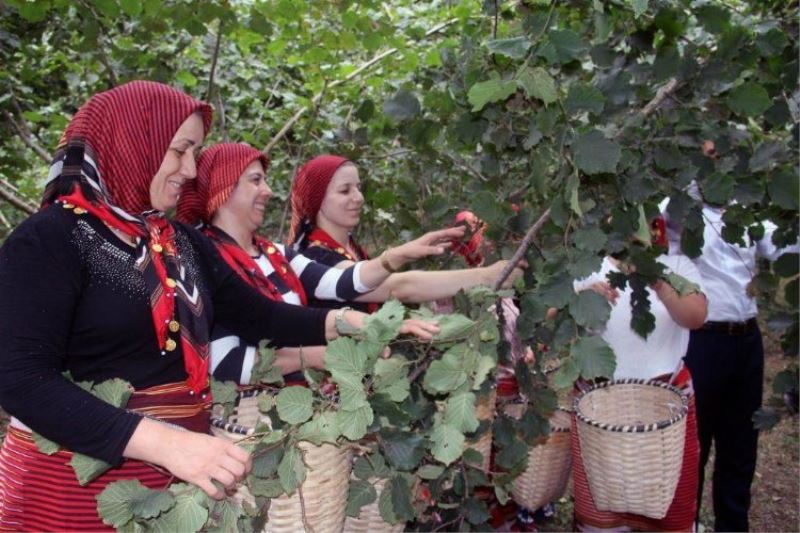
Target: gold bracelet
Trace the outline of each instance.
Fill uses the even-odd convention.
[[[390,263],[386,255],[388,251],[384,250],[379,257],[380,263],[383,268],[390,273],[396,273],[397,269],[393,268]]]

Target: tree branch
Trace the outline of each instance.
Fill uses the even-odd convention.
[[[220,19],[219,23],[217,37],[213,54],[212,63],[210,71],[208,86],[205,101],[210,102],[214,85],[214,80],[221,42],[223,22]]]
[[[20,210],[29,215],[35,214],[36,209],[32,207],[26,202],[17,196],[11,191],[4,186],[0,186],[0,198],[4,199],[10,204]]]
[[[545,223],[550,217],[551,210],[549,207],[529,229],[516,251],[493,285],[493,290],[498,290],[525,255],[533,240]]]
[[[220,94],[217,94],[219,112],[220,128],[224,142],[229,142],[229,136],[226,127],[226,121],[225,108],[224,103]]]
[[[33,137],[33,135],[24,122],[17,122],[11,114],[7,110],[3,110],[3,114],[12,127],[27,146],[33,150],[44,162],[49,164],[51,161],[51,156],[44,148],[39,145]]]
[[[671,78],[667,83],[660,88],[658,90],[655,97],[641,110],[641,114],[646,117],[653,113],[667,97],[670,97],[680,85],[677,78]]]
[[[391,48],[377,55],[343,78],[332,82],[327,87],[328,91],[353,79],[372,66],[397,52],[399,48]],[[265,147],[262,152],[267,156],[275,145],[293,126],[300,118],[304,114],[308,111],[309,107],[303,107],[296,112],[284,125]],[[427,32],[424,37],[428,37],[442,30],[453,23],[458,19],[453,19],[436,26]],[[323,90],[311,99],[312,106],[317,106],[321,99],[326,88],[323,88]]]

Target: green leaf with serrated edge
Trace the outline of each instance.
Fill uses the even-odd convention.
[[[598,228],[582,228],[577,230],[572,234],[573,242],[578,249],[593,252],[597,252],[603,249],[607,241],[607,237],[605,233]]]
[[[304,481],[306,474],[306,468],[302,458],[302,453],[294,444],[286,449],[283,457],[277,469],[279,478],[285,492],[290,495],[293,494],[297,487]]]
[[[410,390],[410,381],[404,377],[396,380],[387,387],[383,388],[382,393],[388,396],[395,402],[401,402],[409,396]]]
[[[574,296],[569,305],[569,312],[577,324],[592,329],[596,330],[604,327],[611,313],[611,306],[607,299],[599,294],[591,290],[585,290]]]
[[[561,389],[571,387],[580,375],[580,368],[574,358],[569,357],[562,360],[561,364],[558,370],[555,374],[553,383],[556,388]]]
[[[119,4],[123,12],[132,17],[136,17],[140,15],[142,10],[142,2],[138,0],[119,0]]]
[[[331,411],[327,411],[314,416],[311,421],[307,422],[300,427],[298,433],[298,439],[310,441],[316,445],[320,445],[325,442],[333,444],[336,444],[338,438],[341,434],[337,419],[336,413]]]
[[[479,111],[484,108],[487,104],[505,100],[517,91],[517,82],[514,80],[507,80],[493,79],[474,84],[469,90],[468,95],[469,103],[473,106],[471,111]]]
[[[313,395],[311,390],[305,387],[299,386],[291,386],[282,389],[276,396],[275,401],[279,416],[284,421],[290,424],[297,424],[302,423],[309,419],[313,413]]]
[[[70,461],[70,465],[73,469],[76,475],[79,485],[84,486],[101,475],[113,466],[101,460],[81,454],[75,453]]]
[[[212,506],[210,513],[214,520],[215,524],[215,530],[221,532],[229,532],[238,530],[238,521],[239,517],[244,515],[242,508],[234,502],[227,499],[223,500],[215,501]]]
[[[37,433],[33,432],[32,437],[37,448],[41,453],[48,455],[52,455],[58,452],[60,448],[60,446],[54,442],[42,436]]]
[[[516,74],[519,85],[525,92],[528,97],[541,99],[547,105],[558,101],[558,92],[555,85],[555,81],[545,69],[541,67],[532,68],[527,67]]]
[[[515,37],[513,38],[495,39],[487,42],[486,45],[489,51],[494,54],[500,55],[514,59],[520,59],[525,57],[531,45],[531,41],[526,37]]]
[[[478,390],[486,380],[491,372],[497,365],[497,361],[496,350],[492,349],[492,355],[482,355],[478,358],[474,376],[472,390]]]
[[[408,371],[408,362],[403,356],[395,355],[388,359],[380,359],[375,362],[373,373],[373,389],[377,392],[382,392],[384,388],[389,386],[396,380],[407,377]]]
[[[143,485],[137,480],[120,480],[108,484],[100,494],[96,497],[98,504],[98,513],[105,524],[117,528],[122,526],[128,522],[133,518],[133,512],[130,504],[132,499],[137,496],[146,493],[149,489]]]
[[[475,327],[476,322],[463,315],[455,313],[447,315],[438,315],[434,317],[440,328],[440,332],[434,336],[435,341],[450,341],[462,339]]]
[[[415,516],[414,509],[412,503],[412,493],[409,484],[402,475],[396,475],[386,482],[383,492],[390,492],[393,514],[401,521],[406,521],[413,520]]]
[[[764,113],[772,104],[768,94],[764,87],[759,84],[752,82],[746,82],[730,91],[727,101],[728,107],[736,113],[749,117],[755,117]]]
[[[420,478],[428,480],[434,480],[440,477],[444,472],[445,468],[439,465],[423,465],[417,472],[417,474]]]
[[[275,397],[270,394],[258,394],[258,400],[257,404],[259,412],[263,414],[267,413],[275,407]]]
[[[340,385],[338,390],[339,394],[339,406],[341,410],[348,411],[354,411],[368,405],[367,395],[363,387],[353,388],[348,385]]]
[[[794,370],[783,370],[778,373],[773,380],[772,387],[773,392],[779,396],[796,389],[798,385],[798,373],[796,369]]]
[[[374,417],[374,413],[369,405],[368,405],[353,411],[337,411],[337,421],[342,434],[348,439],[352,441],[356,441],[362,438],[366,433],[369,426],[373,421]]]
[[[392,499],[392,486],[387,482],[379,496],[378,504],[380,517],[386,522],[390,524],[397,524],[401,522],[394,510]]]
[[[251,473],[254,477],[265,478],[273,476],[277,471],[278,466],[283,458],[284,450],[280,445],[267,448],[258,448],[253,454],[252,460],[253,464]]]
[[[232,409],[237,397],[237,384],[233,381],[219,381],[212,378],[210,381],[213,403],[230,407]]]
[[[649,0],[625,0],[633,7],[635,17],[638,18],[646,12],[649,4]]]
[[[370,482],[362,480],[351,480],[349,483],[347,504],[345,512],[347,516],[358,517],[363,506],[373,503],[377,498],[377,492]]]
[[[564,106],[567,112],[573,114],[584,111],[587,111],[596,115],[600,115],[604,108],[605,102],[605,98],[603,94],[600,90],[593,86],[580,83],[577,83],[570,86],[569,91]]]
[[[425,455],[425,443],[422,435],[407,432],[396,429],[383,429],[380,433],[379,441],[383,455],[391,465],[400,470],[411,470],[416,467]]]
[[[446,359],[433,361],[425,373],[423,380],[423,385],[425,390],[433,394],[447,392],[454,390],[463,384],[467,379],[467,373],[462,369],[460,365],[457,366]]]
[[[94,395],[105,402],[117,407],[125,407],[133,391],[133,389],[129,383],[121,379],[110,379],[100,383],[93,388]]]
[[[600,377],[612,377],[616,366],[616,359],[612,350],[600,336],[580,337],[570,348],[570,355],[574,360],[578,367],[581,376],[587,379],[594,379]]]
[[[411,119],[420,113],[421,107],[418,99],[414,94],[406,90],[402,89],[384,103],[383,110],[384,114],[395,121],[401,121]]]
[[[774,408],[761,406],[752,416],[754,428],[758,430],[767,430],[776,426],[781,419],[780,415]]]
[[[572,298],[574,293],[572,277],[565,272],[561,272],[548,279],[543,280],[537,289],[538,296],[541,303],[547,306],[561,308],[567,305]]]
[[[788,278],[798,275],[798,265],[800,261],[800,256],[796,253],[783,253],[777,260],[773,262],[772,267],[773,271],[780,276]]]
[[[371,453],[367,455],[358,457],[354,462],[353,467],[353,475],[362,480],[369,480],[373,478],[382,478],[389,475],[390,471],[383,456],[378,453]]]
[[[570,30],[553,30],[548,33],[550,41],[554,47],[560,62],[565,63],[575,59],[587,50],[587,46],[583,42],[578,34]]]
[[[726,173],[713,173],[706,178],[702,184],[701,187],[703,197],[707,202],[718,205],[727,205],[733,193],[735,183],[733,177]]]
[[[452,395],[446,402],[445,407],[443,421],[454,428],[463,433],[467,433],[475,431],[478,427],[479,423],[475,413],[475,409],[476,395],[470,392],[463,392]]]
[[[280,368],[275,365],[275,360],[276,356],[275,349],[270,347],[267,341],[260,341],[258,348],[256,360],[251,372],[250,384],[256,385],[262,383],[273,384],[283,384],[282,374]]]
[[[797,210],[800,206],[800,182],[794,172],[784,171],[774,172],[768,184],[768,191],[772,203],[784,209],[791,210]]]
[[[325,368],[331,373],[333,380],[339,384],[355,389],[363,387],[362,382],[364,375],[367,359],[366,354],[359,350],[355,340],[348,337],[340,337],[328,343],[325,356]]]
[[[377,312],[368,316],[364,320],[364,326],[360,331],[368,340],[385,345],[397,336],[404,320],[405,316],[405,307],[397,300],[389,300],[381,306]]]
[[[668,284],[682,296],[694,293],[699,293],[700,289],[699,285],[676,273],[670,272],[665,276]]]
[[[153,522],[153,531],[166,533],[177,531],[193,533],[202,529],[208,519],[207,499],[204,492],[196,487],[183,483],[170,485],[170,491],[175,495],[176,503],[168,512],[162,514],[159,519]]]
[[[638,218],[637,229],[632,236],[634,240],[648,247],[652,245],[652,238],[649,225],[642,205],[637,205]]]
[[[507,445],[502,447],[496,455],[497,464],[501,467],[507,469],[511,469],[528,459],[528,446],[522,441],[515,438]]]
[[[146,519],[153,518],[170,509],[177,502],[174,496],[169,490],[154,490],[150,489],[143,493],[137,493],[131,496],[129,502],[131,510],[135,518]]]
[[[618,144],[613,141],[606,139],[600,131],[593,129],[579,136],[572,146],[575,163],[579,169],[587,174],[592,175],[604,173],[616,173],[617,165],[621,157],[621,150]]]
[[[248,480],[248,486],[253,495],[257,497],[262,497],[273,498],[281,496],[285,493],[283,485],[280,480],[276,478],[266,479],[255,479]]]
[[[456,428],[447,424],[442,423],[435,425],[430,437],[432,445],[431,449],[434,459],[448,466],[462,455],[465,438],[463,434]]]

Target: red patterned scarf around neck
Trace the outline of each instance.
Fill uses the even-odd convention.
[[[205,228],[204,233],[211,238],[225,261],[238,275],[265,296],[276,301],[284,301],[281,291],[275,285],[263,272],[256,262],[235,240],[222,230],[214,226]],[[303,305],[307,305],[307,297],[302,284],[285,257],[272,242],[259,236],[254,236],[254,243],[261,253],[265,255],[282,282],[292,291],[297,293]]]

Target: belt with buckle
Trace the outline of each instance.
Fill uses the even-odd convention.
[[[756,318],[751,318],[743,322],[708,321],[703,324],[700,329],[708,331],[712,331],[720,333],[724,333],[735,336],[743,335],[756,330],[758,326]]]

